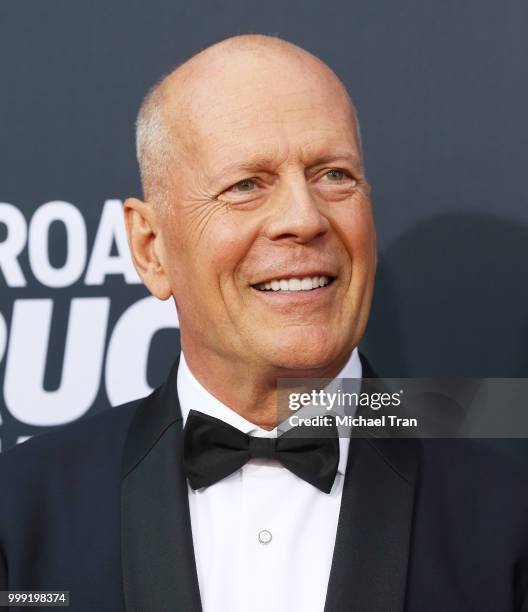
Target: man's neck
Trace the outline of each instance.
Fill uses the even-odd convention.
[[[302,379],[332,379],[337,376],[351,377],[360,376],[361,368],[356,348],[333,363],[321,368],[297,370],[277,368],[264,369],[260,365],[257,372],[247,364],[240,364],[238,367],[231,362],[227,368],[224,359],[219,359],[206,362],[200,359],[190,351],[185,350],[184,361],[191,375],[206,391],[248,421],[266,430],[272,430],[280,422],[277,388],[277,380],[283,378],[299,378],[300,386],[304,384]]]

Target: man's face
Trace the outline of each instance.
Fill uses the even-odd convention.
[[[283,66],[255,61],[253,66],[246,61],[243,68],[200,82],[189,91],[188,143],[171,173],[172,189],[162,226],[163,266],[177,304],[183,348],[199,354],[205,351],[237,363],[297,370],[323,368],[347,355],[363,334],[370,306],[375,266],[375,239],[368,185],[364,176],[353,116],[342,90],[328,75],[311,67],[302,74],[289,63]]]

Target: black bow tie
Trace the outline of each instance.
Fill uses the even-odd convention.
[[[339,458],[339,442],[335,423],[330,427],[323,426],[297,427],[278,437],[272,438],[262,438],[250,436],[221,420],[199,412],[190,410],[184,429],[184,469],[191,487],[195,489],[211,485],[226,477],[242,467],[250,458],[273,457],[294,474],[326,493],[330,492],[336,475]]]

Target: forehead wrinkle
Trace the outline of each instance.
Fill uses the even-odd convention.
[[[245,105],[237,109],[230,109],[212,115],[212,125],[200,121],[199,117],[193,116],[192,124],[200,142],[200,146],[208,152],[218,152],[218,157],[235,155],[240,143],[261,148],[280,149],[293,140],[324,140],[329,135],[348,133],[353,136],[355,129],[348,114],[328,108],[328,113],[322,106],[306,104],[284,109],[270,108],[255,109],[253,105]],[[312,126],[308,123],[306,114],[313,115],[314,112],[318,114],[318,121]],[[303,131],[298,131],[297,124],[303,125]],[[244,109],[250,109],[250,113],[244,114]],[[243,133],[246,128],[255,130]],[[355,142],[354,137],[350,142],[351,147]],[[332,125],[333,120],[338,124]],[[241,153],[245,153],[244,146]],[[326,126],[325,119],[329,122]]]
[[[199,171],[207,189],[212,191],[230,181],[241,180],[245,175],[262,172],[275,172],[285,163],[293,164],[298,163],[305,167],[311,167],[332,160],[340,159],[349,161],[358,172],[362,170],[361,155],[354,138],[352,126],[347,125],[346,129],[329,127],[320,132],[306,131],[302,142],[298,143],[294,152],[291,148],[291,143],[282,129],[264,140],[250,140],[246,143],[230,139],[208,141],[204,134],[200,134],[194,150],[195,155],[192,159],[195,171]]]
[[[222,168],[211,180],[221,180],[224,174],[246,171],[274,170],[290,158],[299,157],[304,165],[315,165],[314,159],[347,158],[361,166],[361,155],[356,142],[354,127],[347,119],[336,126],[329,124],[294,132],[293,137],[287,126],[296,126],[297,120],[293,122],[290,117],[279,121],[259,122],[259,127],[266,126],[266,122],[275,127],[274,131],[263,129],[260,138],[249,138],[245,140],[237,133],[230,139],[231,133],[224,139],[210,141],[205,153],[211,165]]]

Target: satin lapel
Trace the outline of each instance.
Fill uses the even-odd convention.
[[[419,446],[417,440],[409,439],[362,437],[352,436],[343,491],[335,548],[326,601],[325,612],[365,611],[372,612],[399,612],[404,609],[409,551],[412,527],[415,486],[419,461]],[[370,378],[376,377],[364,362],[363,376]]]
[[[121,541],[124,597],[127,612],[158,612],[162,610],[184,610],[188,612],[201,612],[201,606],[192,539],[186,480],[181,465],[183,440],[182,422],[176,390],[177,361],[165,384],[141,403],[130,426],[124,451],[121,492]]]

